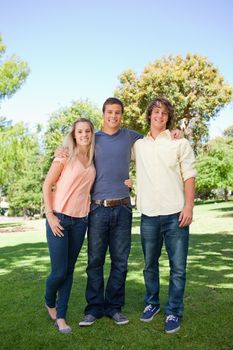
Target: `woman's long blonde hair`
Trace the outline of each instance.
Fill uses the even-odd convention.
[[[88,162],[88,167],[93,162],[95,145],[95,130],[92,121],[86,118],[80,118],[76,120],[73,123],[70,131],[65,137],[63,142],[63,146],[68,148],[69,152],[69,159],[67,160],[71,161],[75,159],[74,158],[79,152],[79,148],[76,142],[75,135],[75,129],[77,124],[81,122],[85,122],[89,124],[91,130],[92,136],[92,140],[88,150],[88,157],[89,161]]]

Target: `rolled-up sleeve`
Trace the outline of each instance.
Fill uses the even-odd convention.
[[[195,177],[197,176],[195,165],[195,156],[192,148],[188,140],[183,138],[181,144],[180,142],[179,157],[181,173],[183,180],[184,181],[185,181],[190,178]]]

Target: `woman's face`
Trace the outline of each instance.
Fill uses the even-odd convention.
[[[92,132],[91,127],[88,122],[78,122],[75,127],[74,136],[74,137],[76,140],[76,144],[80,146],[88,146],[91,144],[92,138]]]

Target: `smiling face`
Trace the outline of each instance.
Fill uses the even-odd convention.
[[[169,118],[169,114],[168,110],[166,106],[160,103],[152,109],[151,115],[150,118],[151,128],[156,129],[157,129],[161,132],[165,130],[166,130],[167,126],[168,118]]]
[[[109,133],[107,132],[112,133],[116,132],[119,130],[122,119],[122,107],[118,104],[107,104],[103,113],[103,118],[104,122],[103,127],[103,131]]]
[[[78,146],[89,146],[91,143],[93,134],[92,131],[90,124],[87,122],[78,122],[75,127],[74,133],[74,137]]]

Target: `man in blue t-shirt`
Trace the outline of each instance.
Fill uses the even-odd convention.
[[[88,326],[94,323],[96,319],[105,315],[112,318],[117,324],[121,325],[129,322],[128,318],[120,312],[125,300],[125,285],[127,270],[127,264],[130,251],[131,239],[132,209],[130,201],[129,190],[124,181],[129,178],[129,170],[131,155],[131,148],[135,141],[142,137],[142,135],[134,131],[123,128],[120,128],[124,108],[122,102],[115,98],[108,98],[103,105],[103,130],[96,133],[95,161],[96,171],[96,178],[91,195],[91,208],[89,216],[88,239],[88,253],[87,282],[86,295],[87,305],[85,309],[85,318],[78,324],[81,326]],[[111,268],[105,290],[104,289],[104,266],[106,254],[108,247],[111,260]]]

